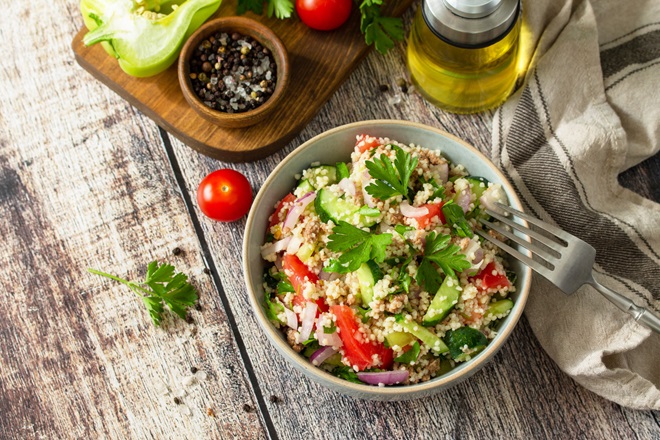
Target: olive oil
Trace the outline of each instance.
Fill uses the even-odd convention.
[[[461,9],[461,3],[471,3],[458,0],[424,0],[416,14],[408,42],[407,61],[412,80],[422,95],[434,105],[455,113],[473,113],[493,108],[503,103],[513,90],[518,76],[518,51],[521,20],[519,2],[490,0],[495,10],[479,12],[468,8]],[[484,20],[489,22],[477,23]]]

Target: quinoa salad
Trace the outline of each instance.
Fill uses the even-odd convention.
[[[515,274],[507,271],[502,251],[477,236],[475,230],[482,228],[479,218],[489,218],[484,209],[497,210],[496,203],[509,204],[502,186],[469,174],[469,164],[451,163],[439,151],[360,134],[349,162],[330,164],[313,163],[297,177],[297,184],[274,208],[261,254],[266,263],[264,274],[264,309],[270,321],[280,330],[291,347],[319,368],[348,381],[379,386],[420,383],[446,373],[462,362],[468,361],[487,346],[496,335],[499,323],[512,310]]]

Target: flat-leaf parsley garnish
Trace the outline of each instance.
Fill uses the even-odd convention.
[[[411,177],[418,163],[418,158],[413,156],[409,153],[397,146],[392,146],[395,153],[394,164],[386,155],[382,154],[372,160],[364,162],[371,176],[375,181],[370,184],[365,188],[366,192],[372,196],[382,200],[386,200],[397,195],[408,198],[408,185]]]
[[[442,211],[447,223],[458,236],[463,237],[473,237],[473,233],[469,224],[466,219],[462,208],[453,202],[445,204],[442,208]]]
[[[143,282],[128,281],[119,277],[94,269],[88,268],[88,272],[112,279],[126,285],[141,298],[148,311],[153,322],[156,326],[160,326],[165,305],[182,319],[186,319],[186,311],[189,306],[193,306],[198,298],[197,290],[188,282],[188,276],[182,273],[176,273],[174,266],[167,264],[160,265],[156,260],[148,264],[147,273]]]
[[[372,234],[343,221],[339,221],[337,225],[333,227],[333,233],[328,237],[329,241],[327,246],[330,250],[344,253],[337,259],[331,260],[329,265],[322,270],[329,272],[347,273],[355,271],[364,263],[371,259],[377,262],[383,262],[385,258],[385,248],[392,242],[392,235],[388,233],[382,234]]]
[[[456,277],[455,271],[462,271],[469,268],[471,264],[464,255],[459,253],[460,249],[456,244],[450,244],[451,237],[447,235],[438,234],[433,230],[427,237],[423,256],[417,272],[416,279],[419,285],[423,287],[427,292],[434,294],[439,288],[442,283],[444,277],[439,274],[435,266],[436,265],[448,276]]]

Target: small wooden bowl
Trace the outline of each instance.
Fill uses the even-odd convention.
[[[183,47],[178,60],[178,78],[184,97],[191,107],[203,118],[223,128],[239,128],[254,125],[272,113],[282,99],[288,81],[290,68],[286,48],[274,32],[266,26],[254,20],[243,17],[223,17],[209,21],[192,34]],[[202,41],[217,32],[224,32],[230,34],[234,32],[253,38],[270,51],[276,64],[276,81],[273,93],[264,103],[254,109],[238,113],[227,113],[207,107],[194,92],[190,78],[190,65],[189,61],[195,50]]]

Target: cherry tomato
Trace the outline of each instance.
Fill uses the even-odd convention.
[[[212,219],[225,222],[229,222],[237,220],[244,216],[249,210],[252,200],[252,190],[249,182],[244,175],[234,170],[228,169],[221,169],[208,174],[201,182],[197,190],[197,198],[198,204],[202,212],[208,217]]]
[[[350,15],[352,6],[352,0],[296,0],[296,11],[301,20],[310,28],[323,31],[333,30],[339,27],[347,21]]]

